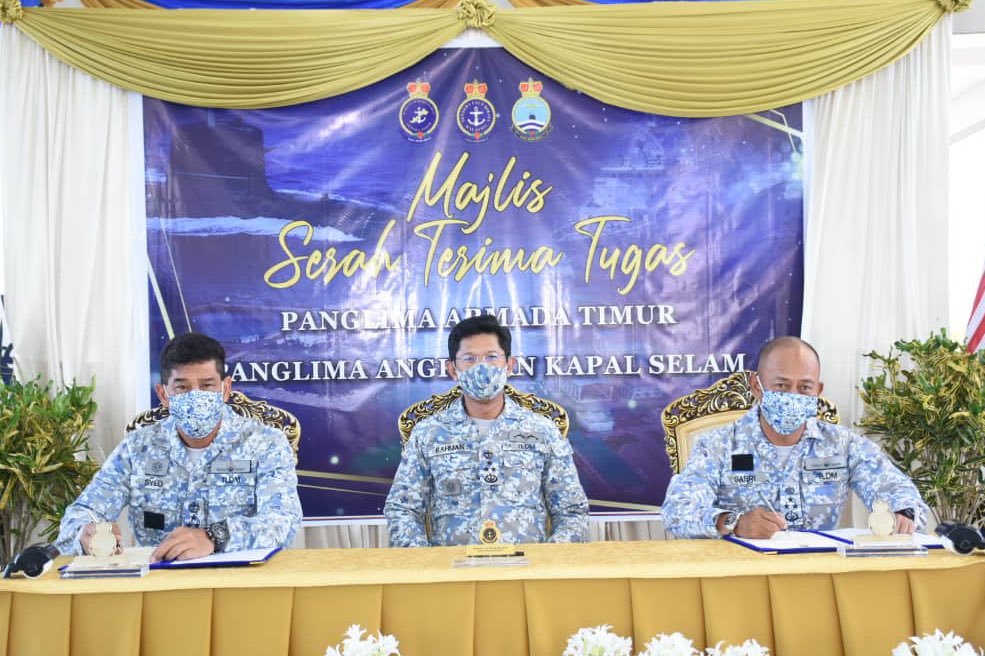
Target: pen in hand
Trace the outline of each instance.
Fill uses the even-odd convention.
[[[761,500],[769,511],[775,515],[782,517],[776,510],[762,491],[763,490],[759,490],[759,496]],[[786,533],[786,527],[784,526],[780,532]]]
[[[779,514],[777,512],[768,499],[764,493],[760,489],[758,492],[760,499],[764,504],[766,508],[775,514]]]

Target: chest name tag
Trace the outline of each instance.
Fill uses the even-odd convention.
[[[766,474],[761,472],[730,472],[727,476],[728,482],[732,485],[752,485],[752,484],[765,482],[767,478]]]
[[[452,444],[444,444],[435,446],[432,455],[436,456],[463,451],[467,449],[467,444],[463,443],[454,443]]]
[[[847,476],[846,470],[842,469],[826,469],[822,470],[811,470],[808,473],[812,482],[818,483],[839,482],[846,480]]]
[[[249,460],[221,460],[213,462],[210,468],[210,472],[217,473],[248,473],[252,471],[253,467],[253,461]]]
[[[804,469],[812,471],[817,470],[822,470],[840,468],[847,468],[847,458],[844,456],[829,456],[827,457],[812,457],[804,458],[803,463]]]
[[[543,452],[546,450],[544,446],[535,442],[509,442],[502,446],[502,451],[515,451],[538,452]]]
[[[144,487],[163,489],[164,487],[164,479],[160,477],[150,476],[146,476],[143,481]]]

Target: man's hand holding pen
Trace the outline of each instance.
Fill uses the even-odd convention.
[[[780,514],[762,507],[757,507],[742,514],[734,530],[735,536],[746,538],[771,538],[776,532],[785,530],[788,526],[785,520]]]

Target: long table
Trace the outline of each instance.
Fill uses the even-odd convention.
[[[960,557],[937,550],[926,557],[850,559],[831,554],[763,555],[723,541],[673,541],[568,545],[524,545],[529,567],[452,568],[452,562],[463,555],[462,548],[293,550],[280,553],[262,567],[152,572],[142,579],[61,580],[54,571],[37,580],[0,580],[0,656],[119,655],[322,656],[351,623],[398,636],[402,656],[560,656],[568,636],[581,627],[611,624],[616,632],[633,637],[637,651],[658,632],[681,631],[701,647],[754,637],[780,656],[889,654],[893,646],[916,633],[953,630],[979,646],[985,645],[985,557]]]

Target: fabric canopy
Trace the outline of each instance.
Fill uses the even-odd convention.
[[[96,77],[142,94],[191,105],[240,108],[285,106],[340,94],[374,83],[419,61],[468,27],[481,28],[523,62],[566,85],[612,105],[657,114],[699,117],[750,113],[802,101],[848,84],[892,63],[917,45],[947,11],[965,7],[967,0],[770,0],[755,2],[688,2],[529,8],[498,12],[483,0],[465,0],[455,9],[372,10],[136,11],[125,9],[20,9],[15,0],[0,0],[9,20],[60,59]]]

